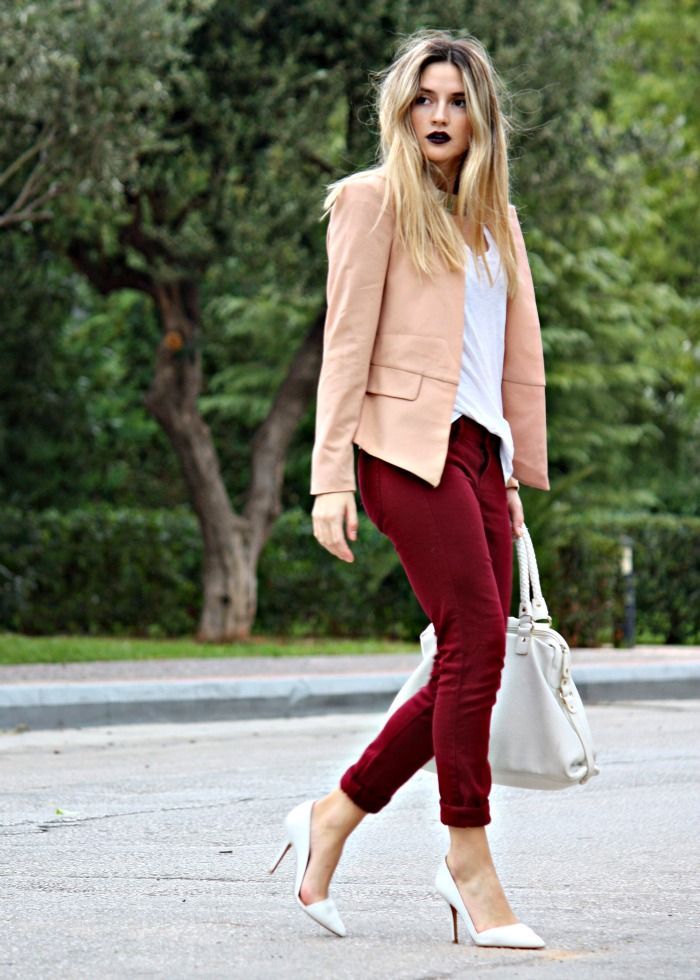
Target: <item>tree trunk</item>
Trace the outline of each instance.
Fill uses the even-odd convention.
[[[139,290],[154,298],[162,329],[161,341],[157,350],[154,379],[144,401],[147,409],[165,431],[178,457],[190,498],[199,523],[203,544],[203,605],[197,636],[202,641],[223,642],[249,637],[257,608],[257,563],[280,511],[286,453],[298,424],[314,394],[321,362],[325,308],[320,311],[294,357],[267,416],[252,439],[251,480],[243,515],[234,513],[221,474],[217,453],[209,429],[199,413],[197,401],[202,387],[201,357],[199,351],[200,315],[198,290],[195,281],[157,282],[150,273],[135,270],[76,239],[70,242],[66,252],[78,270],[104,295],[123,288]],[[136,199],[134,223],[122,229],[121,238],[145,254],[156,247],[142,233]]]
[[[203,604],[197,637],[202,641],[225,642],[249,637],[257,607],[257,567],[259,556],[280,512],[284,464],[288,444],[313,393],[320,363],[324,315],[317,319],[293,361],[268,416],[253,440],[252,479],[244,516],[234,514],[221,474],[217,453],[209,430],[196,406],[202,383],[201,358],[197,344],[200,317],[197,288],[191,283],[155,284],[154,293],[163,333],[157,353],[154,379],[145,400],[147,409],[162,426],[178,456],[189,493],[201,530],[203,543]]]
[[[222,478],[218,458],[209,429],[200,414],[197,403],[202,384],[201,356],[197,345],[200,315],[197,288],[189,282],[155,284],[155,298],[163,332],[157,353],[154,378],[145,399],[146,408],[164,429],[178,457],[192,504],[200,526],[203,544],[203,602],[197,637],[201,640],[224,642],[249,636],[256,608],[256,588],[255,569],[250,560],[250,522],[234,513]]]

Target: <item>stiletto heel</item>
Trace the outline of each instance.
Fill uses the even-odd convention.
[[[473,941],[480,946],[519,948],[543,948],[546,942],[529,927],[521,922],[500,926],[477,932],[450,871],[445,857],[439,867],[435,879],[435,885],[438,891],[451,907],[453,923],[454,943],[458,943],[457,912],[462,916]]]
[[[269,873],[272,874],[276,869],[279,865],[284,857],[292,846],[291,842],[285,841],[278,856],[271,867],[269,869]]]
[[[311,820],[314,800],[308,800],[292,809],[285,818],[286,839],[275,861],[269,869],[269,873],[273,873],[290,848],[294,846],[297,857],[297,862],[294,889],[294,894],[297,902],[306,913],[318,923],[339,936],[346,936],[346,930],[334,902],[330,897],[307,905],[302,902],[300,896],[301,885],[310,858]]]
[[[452,914],[453,924],[453,933],[454,937],[453,941],[456,945],[459,942],[458,937],[458,930],[457,911],[451,904],[450,906]]]

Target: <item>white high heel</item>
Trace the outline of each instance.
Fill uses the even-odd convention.
[[[297,864],[294,891],[295,898],[303,910],[317,922],[338,936],[346,936],[346,930],[334,902],[330,897],[307,905],[302,902],[299,893],[310,855],[311,825],[311,817],[314,800],[307,800],[292,809],[285,818],[286,839],[277,857],[269,869],[270,875],[274,872],[290,848],[294,846],[296,850]]]
[[[445,858],[439,866],[435,879],[435,885],[438,891],[450,906],[453,920],[454,943],[458,943],[457,916],[458,911],[463,918],[473,941],[480,946],[520,948],[543,948],[546,942],[529,927],[521,922],[495,927],[477,932],[463,901]]]

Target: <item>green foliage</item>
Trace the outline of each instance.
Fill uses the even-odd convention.
[[[261,557],[259,572],[260,607],[257,629],[297,636],[309,635],[360,636],[382,635],[402,639],[414,638],[427,623],[417,603],[393,547],[387,539],[377,533],[365,515],[361,515],[357,541],[351,546],[356,560],[351,563],[342,562],[321,548],[311,533],[311,520],[304,511],[296,509],[287,512],[279,521]]]
[[[152,373],[152,350],[158,331],[150,302],[140,294],[124,291],[102,300],[37,240],[16,233],[0,235],[0,299],[3,312],[3,356],[0,360],[0,495],[5,504],[42,509],[59,503],[62,510],[88,502],[157,507],[184,503],[185,496],[176,461],[159,427],[143,410],[143,397]]]
[[[16,0],[0,7],[0,82],[3,141],[0,159],[0,215],[33,218],[54,214],[51,202],[60,198],[74,202],[75,210],[86,213],[88,200],[114,201],[128,178],[136,171],[139,154],[153,151],[163,140],[158,127],[164,113],[170,112],[172,79],[184,73],[188,60],[183,44],[207,5],[203,0],[120,0],[118,17],[112,4],[93,0],[73,4],[64,0]]]
[[[74,293],[65,269],[33,241],[12,235],[0,235],[0,306],[3,312],[3,355],[0,359],[0,492],[5,503],[21,502],[26,506],[44,507],[59,499],[71,500],[69,462],[78,456],[77,448],[87,435],[86,411],[78,382],[79,375],[61,349],[60,332],[69,313]]]
[[[633,543],[634,578],[639,631],[651,642],[674,644],[698,644],[700,638],[700,518],[665,515],[650,515],[643,513],[625,515],[601,513],[570,522],[568,533],[571,540],[577,537],[587,541],[593,528],[597,536],[611,543],[619,541],[621,534],[630,537]],[[615,631],[619,632],[621,616],[622,584],[616,564],[620,555],[612,550],[610,563],[600,559],[597,564],[601,582],[606,575],[614,593],[612,620]],[[590,578],[591,568],[581,572],[585,580]]]
[[[30,512],[6,508],[0,514],[0,629],[43,635],[72,633],[109,636],[180,636],[194,633],[198,614],[201,545],[195,521],[186,510],[150,511],[99,507],[75,512]],[[544,594],[556,627],[572,645],[594,646],[620,641],[622,594],[620,536],[626,534],[633,539],[639,642],[698,643],[700,632],[700,518],[649,517],[645,513],[622,518],[602,513],[570,520],[560,529],[552,528],[540,544],[533,534]],[[313,538],[309,516],[299,508],[282,515],[262,555],[259,570],[259,611],[255,633],[298,637],[383,637],[415,642],[427,623],[391,543],[361,514],[358,540],[353,543],[354,563],[341,562],[323,550]],[[517,615],[519,584],[515,580],[510,614]]]
[[[0,572],[0,618],[5,628],[36,634],[73,633],[112,635],[127,633],[156,636],[190,633],[195,623],[199,604],[200,541],[195,520],[185,509],[166,511],[122,510],[98,507],[87,510],[29,512],[6,508],[2,514],[3,525]]]
[[[103,500],[119,506],[175,506],[186,499],[178,471],[166,442],[142,409],[159,329],[149,300],[126,291],[102,300],[74,276],[64,258],[79,246],[108,266],[167,279],[183,275],[198,281],[202,302],[203,410],[219,449],[224,477],[235,505],[242,503],[248,483],[250,442],[302,337],[323,310],[325,259],[319,212],[325,182],[373,161],[376,127],[369,108],[369,72],[387,64],[400,35],[430,25],[471,32],[484,41],[511,94],[506,107],[513,121],[512,196],[520,211],[536,285],[547,367],[551,493],[523,489],[526,519],[535,536],[556,525],[562,536],[562,579],[556,579],[554,551],[542,556],[553,591],[575,635],[585,637],[587,602],[596,610],[594,633],[615,628],[615,546],[588,534],[583,552],[570,532],[578,520],[614,510],[640,530],[639,512],[681,514],[700,514],[700,292],[697,274],[700,114],[696,92],[700,12],[693,0],[636,2],[463,0],[331,4],[206,0],[124,0],[116,17],[112,3],[19,0],[0,9],[0,110],[5,138],[0,149],[0,215],[10,211],[30,181],[28,201],[45,194],[54,221],[43,230],[23,222],[0,243],[0,292],[6,348],[0,371],[0,489],[5,503],[66,511]],[[307,509],[314,408],[310,405],[285,463],[284,507],[292,508],[268,546],[270,556],[288,533],[287,560],[298,572],[304,612],[288,619],[295,584],[263,559],[259,626],[347,630],[358,620],[358,576],[290,530]],[[413,632],[422,616],[403,607],[401,574],[378,545],[359,540],[378,576],[372,587],[387,611],[382,629]],[[340,600],[316,609],[319,568],[337,594],[351,597],[343,614]],[[678,636],[678,616],[665,611],[646,621],[655,636]],[[688,570],[681,541],[664,553],[664,578],[673,580],[672,559]],[[644,600],[646,610],[674,608],[660,584]],[[361,617],[380,615],[365,598]],[[94,623],[71,612],[62,621]]]
[[[554,621],[552,625],[564,635],[571,646],[595,646],[613,641],[617,625],[621,618],[620,542],[617,535],[604,533],[597,528],[573,529],[569,527],[558,536],[551,554],[547,556],[548,571],[541,569],[543,592]]]
[[[655,384],[645,387],[639,417],[657,433],[636,462],[636,477],[657,510],[688,514],[699,514],[700,484],[700,279],[697,275],[697,258],[700,248],[697,202],[700,195],[700,113],[697,96],[697,39],[700,35],[700,7],[692,0],[668,4],[658,0],[633,1],[615,3],[608,20],[616,55],[608,60],[605,70],[609,99],[597,114],[597,126],[617,132],[620,150],[609,162],[608,174],[614,177],[615,193],[610,210],[616,217],[615,250],[633,264],[645,303],[638,303],[637,311],[648,328],[636,354],[641,364],[650,365],[657,374]],[[644,316],[650,286],[655,293],[653,319]]]

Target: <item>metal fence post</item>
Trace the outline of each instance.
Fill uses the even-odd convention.
[[[631,647],[635,645],[636,619],[636,606],[635,587],[633,569],[633,539],[628,535],[621,535],[620,539],[621,547],[621,560],[620,564],[623,581],[624,593],[623,647]]]

